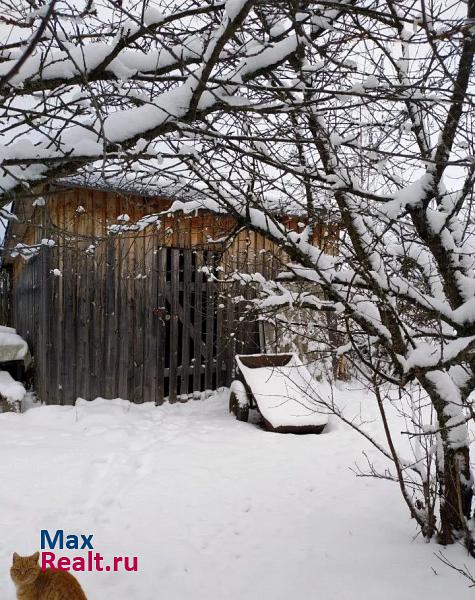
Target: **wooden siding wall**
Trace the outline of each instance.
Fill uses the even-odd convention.
[[[257,232],[244,230],[235,233],[235,220],[227,215],[214,215],[201,211],[191,214],[176,213],[160,220],[158,230],[153,225],[141,232],[131,232],[126,235],[135,239],[137,244],[145,243],[152,230],[159,245],[163,246],[187,248],[207,247],[220,239],[226,248],[222,258],[223,266],[227,272],[237,269],[246,272],[259,272],[270,277],[282,263],[288,260],[284,250]],[[50,231],[53,236],[71,233],[93,243],[108,238],[108,227],[119,223],[116,217],[126,214],[130,219],[130,223],[135,223],[145,215],[161,212],[169,208],[171,203],[168,199],[121,195],[116,193],[76,188],[72,190],[57,192],[49,198],[47,210],[40,208],[36,210],[31,220],[44,223],[46,232]],[[316,227],[313,243],[327,253],[334,254],[337,248],[339,231],[338,226],[321,223]],[[302,225],[298,217],[288,217],[285,224],[290,229],[298,230]]]
[[[151,226],[142,231],[108,235],[107,226],[117,224],[118,215],[128,214],[131,223],[148,214],[165,210],[170,204],[168,200],[131,197],[100,191],[76,189],[50,195],[47,205],[32,210],[25,238],[30,244],[47,238],[56,244],[50,248],[43,246],[39,254],[28,261],[18,258],[13,263],[12,323],[29,343],[35,359],[36,389],[41,400],[51,404],[73,404],[76,398],[121,397],[135,402],[152,401],[157,402],[183,400],[231,381],[235,352],[258,352],[256,326],[249,318],[243,319],[241,309],[253,295],[252,288],[210,279],[200,268],[210,269],[218,279],[233,271],[259,272],[268,277],[273,277],[286,257],[285,252],[255,232],[241,231],[232,235],[235,222],[228,216],[215,216],[201,212],[193,215],[180,214],[162,219],[159,228]],[[323,226],[316,233],[315,243],[329,253],[335,247],[338,234]],[[241,304],[234,302],[235,296],[241,296]],[[295,218],[290,227],[298,228]]]

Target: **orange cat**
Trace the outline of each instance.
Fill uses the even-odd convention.
[[[15,553],[13,555],[13,563],[10,571],[12,579],[16,587],[17,597],[18,600],[87,600],[85,595],[78,581],[68,571],[55,571],[49,568],[44,571],[42,571],[38,563],[39,555],[39,551],[31,556],[22,557]]]

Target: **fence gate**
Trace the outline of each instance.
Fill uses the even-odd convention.
[[[144,322],[148,322],[147,331],[144,331],[144,353],[143,374],[156,373],[152,378],[145,376],[146,385],[151,387],[148,393],[159,399],[166,398],[173,402],[179,399],[183,400],[203,390],[210,390],[227,383],[231,375],[233,355],[229,335],[233,325],[233,307],[223,298],[219,282],[208,277],[215,265],[217,256],[214,252],[164,247],[158,250],[155,257],[156,269],[149,282],[144,280],[144,297],[149,299]],[[135,361],[135,369],[141,369],[140,361]]]

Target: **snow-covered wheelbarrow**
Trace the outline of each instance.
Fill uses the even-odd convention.
[[[257,409],[261,415],[264,426],[268,431],[283,433],[321,433],[328,421],[328,415],[319,405],[318,385],[298,356],[292,353],[283,354],[236,355],[235,359],[239,378],[232,382],[229,404],[229,409],[240,421],[248,421],[249,409]]]

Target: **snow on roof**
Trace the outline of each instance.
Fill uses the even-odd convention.
[[[213,197],[207,189],[200,190],[187,179],[181,180],[177,177],[164,177],[163,172],[158,175],[154,174],[139,175],[132,170],[126,168],[121,170],[115,168],[110,171],[97,170],[91,171],[83,170],[74,175],[56,180],[53,184],[66,187],[76,187],[134,195],[152,198],[162,197],[172,199],[183,205],[182,209],[186,212],[186,204],[190,204],[190,210],[203,209],[208,211],[212,205],[213,212],[229,212],[220,204],[219,199]],[[272,193],[266,192],[264,200],[266,209],[276,215],[298,216],[306,214],[305,206],[296,199],[296,194],[292,197],[278,193]]]
[[[125,170],[121,172],[115,170],[111,173],[82,171],[70,176],[56,180],[55,185],[70,187],[77,187],[93,189],[104,191],[113,191],[126,194],[137,195],[148,197],[159,197],[178,198],[183,201],[197,200],[203,194],[191,188],[188,184],[166,179],[164,177],[151,175],[144,177],[138,177],[135,173]]]

